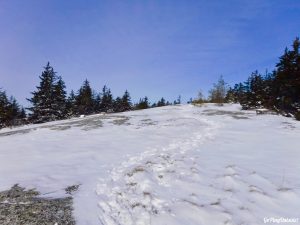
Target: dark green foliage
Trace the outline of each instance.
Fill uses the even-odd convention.
[[[54,86],[54,90],[53,97],[54,104],[53,106],[56,112],[55,113],[55,118],[58,119],[62,119],[66,118],[67,112],[66,104],[67,102],[66,97],[66,93],[65,89],[66,87],[64,82],[61,77],[58,77],[58,80]]]
[[[292,46],[292,50],[285,49],[284,55],[280,57],[280,61],[277,65],[276,75],[273,82],[274,92],[276,99],[274,99],[275,105],[280,110],[287,112],[296,112],[296,110],[300,108],[300,59],[299,48],[300,44],[299,39],[297,37]]]
[[[145,98],[139,100],[139,103],[136,104],[135,109],[139,110],[142,109],[146,109],[150,107],[150,104],[147,97],[143,97]]]
[[[86,115],[90,114],[94,112],[94,106],[93,93],[88,80],[85,80],[83,84],[79,90],[77,95],[75,99],[75,114],[79,115],[83,114]]]
[[[234,102],[238,101],[242,105],[244,109],[265,107],[287,115],[293,113],[297,119],[300,108],[300,60],[299,47],[300,45],[299,38],[296,38],[292,46],[292,50],[285,49],[284,54],[279,58],[279,62],[276,66],[276,70],[271,73],[267,73],[263,78],[257,71],[251,74],[250,76],[244,84],[238,84],[233,87],[227,95],[227,99],[230,99]]]
[[[67,98],[66,88],[65,84],[61,77],[56,75],[53,68],[48,61],[40,77],[40,82],[35,91],[31,92],[32,96],[31,98],[27,99],[31,104],[30,108],[26,108],[30,111],[29,117],[26,119],[26,113],[24,108],[20,107],[15,99],[13,98],[8,99],[5,92],[0,90],[0,128],[7,126],[12,126],[30,122],[33,123],[40,123],[62,119],[63,119],[84,114],[85,115],[102,112],[122,112],[135,109],[145,109],[150,107],[150,104],[147,97],[140,99],[140,102],[133,107],[133,106],[129,92],[126,90],[122,96],[114,99],[110,89],[105,85],[103,88],[101,93],[97,93],[90,87],[90,83],[86,79],[76,95],[72,89],[69,96]],[[170,105],[170,103],[163,98],[151,106],[152,107]],[[176,104],[180,104],[180,95],[176,103]]]
[[[4,127],[5,126],[7,122],[8,110],[9,103],[5,92],[0,90],[0,128]]]
[[[122,109],[123,111],[127,111],[132,109],[132,104],[130,95],[128,91],[126,90],[123,96],[122,97]]]
[[[244,108],[260,108],[265,105],[265,99],[266,95],[265,90],[266,90],[265,85],[265,81],[261,75],[256,71],[250,75],[250,76],[244,84],[245,85],[241,85],[237,86],[241,89],[239,89],[240,92],[238,98],[239,101],[243,107]]]
[[[94,100],[94,111],[97,113],[101,112],[100,106],[101,102],[101,98],[100,94],[98,94],[94,93],[93,96],[96,96]]]
[[[109,88],[105,87],[107,86],[105,85],[102,90],[101,96],[100,107],[100,111],[103,112],[113,112],[114,105],[113,101],[113,97]]]
[[[224,100],[225,100],[226,103],[237,103],[237,100],[235,96],[235,91],[234,89],[230,87],[227,92]]]
[[[28,99],[33,106],[27,109],[31,111],[30,118],[31,121],[37,123],[51,121],[64,118],[65,116],[65,104],[66,100],[65,97],[66,95],[64,82],[62,81],[61,77],[57,77],[53,69],[48,62],[42,73],[40,77],[40,85],[38,86],[36,91],[32,92],[33,97],[30,99]]]
[[[157,103],[157,107],[166,106],[166,102],[164,98],[162,97]]]
[[[114,101],[113,106],[114,104],[113,109],[113,111],[116,112],[123,112],[122,101],[123,100],[119,97],[117,97]]]
[[[6,126],[11,126],[20,125],[24,123],[26,118],[26,114],[24,108],[21,108],[14,97],[10,97],[10,99],[8,99],[6,94],[5,91],[0,91],[0,128],[2,128]]]
[[[173,103],[174,105],[181,104],[181,95],[179,95],[177,99],[177,101],[176,99]]]
[[[68,117],[75,115],[76,115],[76,97],[73,90],[72,89],[68,98],[67,97],[66,106],[66,113]]]
[[[151,108],[166,106],[171,105],[171,104],[170,102],[165,100],[166,99],[162,97],[158,102],[154,102],[151,106]],[[174,101],[175,103],[173,104],[178,104],[177,101],[179,102],[181,101],[180,98],[180,96],[178,99]]]
[[[121,97],[123,98],[118,97],[114,100],[113,105],[114,105],[113,107],[113,111],[116,112],[122,112],[131,110],[132,108],[131,98],[129,92],[126,90],[123,96]]]

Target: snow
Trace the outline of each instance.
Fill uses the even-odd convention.
[[[281,218],[299,218],[300,200],[300,123],[290,118],[274,115],[265,114],[257,116],[255,111],[242,111],[239,105],[225,105],[221,107],[210,104],[206,104],[201,107],[195,107],[190,105],[172,106],[115,114],[102,114],[38,125],[32,125],[11,129],[0,130],[0,190],[8,189],[16,183],[28,188],[36,188],[47,197],[65,196],[64,187],[80,183],[79,191],[74,194],[74,214],[78,224],[102,224],[106,225],[141,224],[145,225],[194,224],[263,224],[271,218],[277,221]],[[299,220],[293,220],[293,224],[299,224]]]

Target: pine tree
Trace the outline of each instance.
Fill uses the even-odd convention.
[[[68,117],[76,115],[76,98],[75,94],[73,90],[72,89],[68,98],[67,97],[66,105],[66,109],[67,115]]]
[[[265,86],[263,78],[258,72],[259,71],[254,71],[248,79],[249,87],[249,91],[247,92],[248,98],[248,106],[251,108],[255,108],[260,107],[264,104],[265,100],[264,98],[265,96]]]
[[[146,109],[150,107],[150,104],[148,100],[148,97],[147,96],[142,99],[140,99],[138,104],[136,104],[135,108],[139,110],[142,109]]]
[[[96,93],[92,95],[96,96],[94,100],[94,111],[97,113],[101,112],[101,107],[100,109],[101,105],[100,107],[101,103],[101,95],[100,94],[96,94]]]
[[[226,94],[225,101],[227,103],[236,103],[237,101],[235,96],[235,92],[233,88],[229,87],[229,88]]]
[[[113,101],[113,97],[111,93],[110,89],[107,88],[106,85],[105,85],[102,90],[101,98],[100,109],[101,112],[109,112],[113,111],[114,106]]]
[[[291,51],[286,48],[284,54],[280,58],[279,63],[275,66],[277,67],[276,74],[273,85],[274,85],[275,103],[276,107],[283,111],[294,112],[300,109],[300,59],[299,48],[300,44],[299,39],[297,37],[292,46],[293,48]]]
[[[211,102],[219,104],[223,104],[225,101],[226,94],[227,90],[227,85],[222,76],[221,75],[217,83],[213,84],[213,88],[209,91],[209,98]]]
[[[23,124],[25,119],[26,115],[24,108],[21,108],[14,97],[7,98],[7,96],[5,92],[0,90],[0,128],[7,126],[14,126]]]
[[[128,91],[127,92],[127,89],[122,97],[121,102],[122,100],[122,111],[128,111],[132,109],[132,104],[130,95]]]
[[[124,111],[123,106],[123,102],[121,98],[119,97],[117,97],[114,101],[113,106],[114,104],[113,109],[113,111],[116,112],[122,112]]]
[[[25,107],[22,107],[20,112],[19,117],[20,119],[25,120],[27,115],[26,116],[26,112],[24,108]]]
[[[76,108],[76,114],[80,115],[82,114],[86,115],[90,114],[94,112],[94,103],[92,91],[88,80],[85,80],[81,88],[80,88],[76,97],[76,104],[75,102]]]
[[[176,101],[175,99],[173,103],[175,106],[177,104],[181,104],[181,95],[179,95]]]
[[[30,99],[27,99],[32,105],[33,106],[27,109],[31,111],[30,117],[30,120],[36,123],[51,121],[57,119],[56,114],[56,110],[54,98],[56,75],[52,67],[51,67],[49,61],[46,66],[46,67],[43,68],[45,69],[40,77],[40,84],[41,85],[37,86],[37,90],[31,93],[34,96]]]
[[[67,113],[66,102],[67,102],[66,97],[66,93],[65,89],[66,87],[64,82],[61,77],[58,77],[58,80],[54,86],[53,95],[53,108],[55,111],[55,118],[58,119],[63,119],[67,117]]]
[[[21,118],[20,117],[21,110],[19,105],[14,97],[10,97],[9,103],[7,107],[7,124],[10,126],[18,125],[19,124],[17,120]]]
[[[6,126],[7,120],[7,115],[8,101],[7,96],[5,92],[0,90],[0,128],[2,128]]]
[[[157,107],[161,107],[166,105],[166,102],[164,98],[162,97],[157,103]]]

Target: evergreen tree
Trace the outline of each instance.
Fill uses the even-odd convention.
[[[20,125],[24,123],[24,119],[26,118],[26,114],[24,108],[21,108],[14,97],[10,97],[10,99],[8,99],[6,94],[5,92],[0,90],[0,128],[2,128],[6,126],[11,126]]]
[[[67,116],[71,116],[76,115],[76,96],[73,90],[71,90],[69,97],[67,99],[66,104],[66,108]]]
[[[251,108],[258,108],[262,106],[265,100],[264,98],[265,96],[265,86],[264,81],[262,77],[258,72],[259,71],[254,71],[248,79],[249,89],[247,93],[248,105]]]
[[[30,99],[26,99],[32,104],[32,107],[28,108],[31,111],[30,118],[32,121],[37,123],[51,121],[57,119],[55,103],[54,99],[56,75],[52,67],[51,67],[49,62],[48,62],[42,73],[43,74],[39,77],[40,79],[40,84],[41,85],[37,86],[37,90],[31,93],[34,96]]]
[[[211,102],[219,104],[223,104],[225,101],[226,94],[227,90],[227,85],[224,80],[222,76],[221,75],[217,83],[213,84],[213,88],[209,91],[209,98]]]
[[[205,97],[202,92],[202,90],[200,90],[199,89],[197,98],[193,100],[191,98],[191,103],[198,104],[202,104],[206,102]]]
[[[19,105],[14,97],[10,97],[9,103],[7,107],[7,117],[6,119],[9,126],[17,125],[19,123],[16,120],[20,119],[21,110]]]
[[[151,108],[153,108],[157,107],[157,103],[154,102],[151,106]]]
[[[94,111],[97,113],[101,112],[101,107],[100,109],[101,105],[101,95],[99,94],[94,93],[93,95],[96,96],[94,100]]]
[[[114,104],[113,109],[113,111],[116,112],[122,112],[124,111],[123,106],[123,102],[121,98],[119,97],[117,97],[114,101],[113,106]]]
[[[175,99],[173,103],[175,106],[177,104],[181,104],[181,95],[179,95],[176,101]]]
[[[236,103],[237,101],[235,96],[235,92],[233,88],[229,87],[229,88],[226,94],[225,101],[227,103]]]
[[[19,117],[20,119],[25,120],[27,115],[26,116],[26,112],[24,108],[25,107],[22,107],[20,112]]]
[[[78,92],[75,103],[76,107],[76,114],[80,115],[82,114],[86,115],[90,114],[94,112],[94,102],[93,97],[92,90],[90,86],[89,81],[86,79],[81,87]]]
[[[7,120],[7,116],[8,112],[7,111],[8,105],[8,101],[7,96],[5,92],[5,91],[0,90],[0,128],[2,128],[6,126]]]
[[[142,109],[146,109],[150,107],[150,104],[148,100],[148,97],[144,97],[143,99],[140,99],[138,104],[136,104],[135,108],[139,110]]]
[[[285,49],[284,55],[280,57],[280,62],[275,66],[277,67],[276,74],[273,84],[274,85],[275,105],[278,108],[283,111],[292,112],[298,111],[296,110],[300,108],[300,61],[299,48],[300,44],[299,39],[297,37],[292,46],[294,48],[291,50]]]
[[[274,109],[275,104],[276,100],[274,96],[276,95],[275,92],[274,85],[274,81],[276,74],[276,73],[274,70],[272,73],[268,73],[266,70],[266,73],[263,79],[264,79],[264,103],[263,101],[264,107]]]
[[[127,92],[127,89],[122,97],[121,102],[122,100],[122,111],[128,111],[132,109],[132,104],[130,95],[128,91]]]
[[[166,102],[164,98],[162,97],[157,103],[157,107],[165,106],[166,104]]]
[[[102,90],[101,98],[100,109],[101,112],[108,112],[113,111],[114,106],[113,101],[113,97],[111,93],[110,89],[107,88],[106,85],[105,85]]]
[[[67,102],[66,97],[66,93],[65,89],[66,87],[64,82],[61,77],[58,77],[58,80],[55,85],[54,83],[53,101],[53,108],[55,111],[55,118],[58,119],[63,119],[67,117],[67,111],[66,104]]]

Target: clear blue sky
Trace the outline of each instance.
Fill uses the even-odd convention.
[[[34,90],[39,81],[38,77],[41,73],[44,65],[49,61],[56,71],[63,77],[68,89],[78,90],[84,79],[88,79],[95,90],[100,91],[103,85],[107,84],[115,95],[120,95],[128,88],[134,100],[146,95],[153,101],[162,96],[173,101],[180,93],[184,100],[195,97],[199,88],[206,92],[221,74],[230,85],[242,81],[255,69],[264,72],[268,67],[271,71],[286,46],[290,46],[295,37],[300,35],[300,1],[282,0],[225,0],[214,1],[188,0],[159,0],[155,1],[141,0],[121,0],[117,1],[85,0],[0,0],[0,87],[4,88],[9,95],[13,94],[21,104],[27,105],[25,98],[31,97],[30,92]]]

